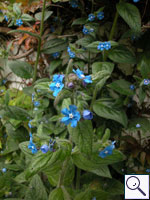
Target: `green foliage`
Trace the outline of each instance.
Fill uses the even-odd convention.
[[[90,200],[94,197],[98,200],[122,200],[124,192],[123,174],[145,174],[150,165],[149,142],[150,118],[150,68],[149,49],[150,39],[147,21],[148,17],[148,9],[144,9],[146,4],[122,1],[113,3],[107,0],[101,2],[85,0],[72,2],[71,0],[52,0],[52,4],[46,0],[41,1],[33,0],[13,0],[0,2],[1,37],[0,42],[0,163],[0,199],[22,200],[79,200],[83,199]],[[17,25],[17,20],[21,20],[23,24]],[[89,13],[93,14],[94,18],[90,18]],[[1,169],[6,168],[6,173]]]

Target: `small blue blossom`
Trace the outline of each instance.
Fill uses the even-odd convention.
[[[64,113],[65,117],[64,116],[61,120],[62,124],[63,122],[65,125],[69,125],[71,122],[71,127],[75,128],[77,126],[77,122],[79,121],[81,117],[79,112],[77,111],[77,107],[74,105],[70,105],[69,107],[69,111],[67,108],[65,108],[61,111],[63,115]]]
[[[32,93],[32,102],[34,102],[34,99],[35,95],[36,94]]]
[[[34,104],[35,107],[37,107],[41,104],[40,103],[39,101],[35,101]]]
[[[49,149],[48,145],[45,144],[40,147],[42,148],[40,148],[43,153],[47,153],[49,150]]]
[[[91,32],[84,26],[83,25],[83,30],[82,31],[84,35],[87,35]]]
[[[103,51],[105,48],[105,44],[102,42],[101,41],[97,47],[98,50]]]
[[[35,107],[34,110],[37,111],[38,109],[39,108]]]
[[[28,124],[29,129],[30,128],[33,128],[32,124],[31,126],[31,121],[33,120],[30,120]]]
[[[150,169],[146,169],[146,172],[149,173],[150,173]]]
[[[3,168],[2,171],[4,173],[6,173],[7,169],[5,168]]]
[[[145,85],[149,85],[150,84],[150,80],[148,79],[144,79],[143,85],[144,84]]]
[[[5,22],[6,20],[8,22],[9,19],[8,19],[7,15],[4,15]]]
[[[99,152],[99,156],[102,158],[104,158],[110,155],[112,155],[113,151],[114,147],[115,149],[115,144],[114,146],[115,142],[116,141],[112,142],[112,144],[108,146],[103,150]]]
[[[107,50],[111,49],[111,43],[109,42],[104,42],[105,48]]]
[[[60,53],[58,52],[54,53],[52,55],[54,59],[56,59],[60,57]]]
[[[69,2],[72,7],[73,8],[77,8],[78,6],[78,1],[76,0],[72,0]]]
[[[104,12],[100,12],[97,14],[97,18],[100,20],[102,20],[104,17]]]
[[[74,83],[73,82],[69,82],[67,86],[69,87],[67,88],[73,89],[74,87]]]
[[[23,23],[22,19],[17,19],[16,21],[16,25],[20,27]]]
[[[38,94],[40,92],[42,91],[39,89],[37,89]]]
[[[36,145],[32,142],[32,138],[30,138],[29,145],[28,144],[28,149],[30,149],[31,150],[33,154],[37,153],[38,149],[37,151]]]
[[[89,120],[93,119],[93,115],[91,111],[89,110],[84,110],[82,114],[84,119]]]
[[[68,46],[67,51],[69,54],[70,58],[75,58],[75,53],[71,51],[71,48],[69,47]]]
[[[92,22],[93,21],[95,20],[95,15],[91,13],[91,14],[88,15],[88,20]]]
[[[3,93],[4,91],[5,90],[1,89],[0,92]]]
[[[95,198],[94,196],[92,200],[96,200],[96,196]]]
[[[83,82],[86,83],[92,83],[91,76],[89,75],[85,76],[83,72],[84,71],[78,70],[80,69],[74,70],[73,68],[73,72],[77,75],[79,79],[83,79]]]
[[[134,3],[136,3],[140,1],[141,0],[133,0]]]
[[[133,90],[135,89],[135,86],[134,85],[130,85],[130,89]]]
[[[2,82],[3,85],[5,85],[7,81],[6,79],[3,79]]]
[[[53,77],[53,81],[49,86],[50,88],[53,92],[53,96],[55,96],[55,98],[62,89],[63,89],[64,85],[62,82],[64,77],[64,75],[54,75]]]
[[[140,128],[142,126],[140,124],[136,124],[136,128]]]

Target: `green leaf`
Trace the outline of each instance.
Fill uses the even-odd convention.
[[[32,78],[33,69],[31,65],[29,63],[22,61],[8,61],[8,65],[10,69],[11,69],[13,73],[22,78],[28,79]]]
[[[45,22],[53,13],[53,11],[45,11],[44,20]],[[35,18],[40,21],[42,20],[42,12],[37,13],[35,14]]]
[[[29,113],[25,110],[19,107],[15,106],[9,106],[5,108],[5,111],[4,116],[9,118],[19,120],[28,121],[28,117],[30,117]]]
[[[131,83],[123,79],[119,79],[121,80],[117,80],[108,85],[107,86],[112,89],[116,91],[121,94],[129,96],[133,95],[134,93],[130,88]]]
[[[18,3],[14,3],[13,6],[13,11],[19,18],[21,14],[21,9],[19,8],[19,4]]]
[[[145,78],[150,77],[150,66],[149,68],[150,64],[149,52],[150,54],[149,50],[147,53],[147,51],[143,53],[138,64],[138,69],[139,67],[142,77]]]
[[[30,149],[28,149],[29,141],[26,141],[21,143],[20,142],[19,147],[24,154],[31,157],[32,155],[33,157],[33,155]]]
[[[7,90],[5,94],[5,104],[8,105],[10,100],[9,90]]]
[[[138,9],[135,5],[129,3],[121,2],[122,3],[118,3],[117,6],[117,10],[120,15],[125,21],[129,26],[132,29],[137,32],[140,32],[141,30],[141,20],[140,13]]]
[[[44,46],[42,50],[43,53],[47,54],[51,54],[53,53],[62,51],[66,49],[68,45],[68,44],[65,40],[61,39],[52,39],[48,41],[46,41],[46,44],[45,42]]]
[[[27,22],[31,21],[35,21],[35,19],[31,16],[28,14],[22,14],[21,18],[23,21],[27,21]]]
[[[97,100],[93,105],[93,109],[95,113],[99,116],[104,118],[113,120],[118,122],[124,126],[125,127],[126,127],[128,122],[127,119],[126,112],[125,114],[124,110],[116,108],[114,105],[113,101],[110,99],[100,99],[102,100]]]
[[[47,200],[65,200],[63,194],[63,192],[61,188],[58,188],[54,189],[51,193],[50,191],[49,199]]]
[[[109,51],[108,56],[112,61],[119,63],[123,63],[134,64],[136,63],[136,58],[135,56],[129,49],[124,46],[118,46],[113,48]]]
[[[45,188],[42,182],[40,177],[38,176],[40,175],[35,175],[32,179],[29,185],[29,189],[27,191],[25,196],[25,200],[47,200],[48,198],[48,196]]]
[[[110,72],[110,74],[111,74],[114,68],[114,64],[110,62],[94,62],[92,65],[92,73],[94,74],[100,71],[104,71],[103,70]]]
[[[60,101],[64,100],[64,99],[72,96],[72,92],[66,89],[62,89],[64,90],[60,91],[54,101],[54,106],[55,106],[60,103]]]
[[[20,32],[18,33],[28,34],[29,35],[37,38],[40,39],[40,36],[37,34],[27,31],[23,30],[20,30],[16,29],[18,30],[13,30],[8,32],[8,34],[11,33]]]
[[[62,60],[59,59],[58,61],[58,59],[56,60],[51,61],[50,66],[49,64],[48,70],[50,74],[54,74],[53,73],[56,69],[62,65]]]
[[[81,46],[85,47],[92,43],[94,39],[92,36],[88,35],[89,36],[86,36],[76,41],[76,43],[79,45],[83,45]]]
[[[93,134],[93,129],[92,124],[90,120],[85,120],[81,122],[78,122],[78,123],[77,127],[73,128],[70,125],[68,126],[68,130],[72,138],[72,139],[79,148],[81,152],[89,154],[92,152],[92,148]]]
[[[77,18],[79,19],[75,19],[72,24],[72,26],[75,25],[82,25],[86,23],[87,18]]]

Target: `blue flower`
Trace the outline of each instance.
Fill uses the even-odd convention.
[[[89,120],[93,119],[93,115],[91,111],[89,110],[84,110],[82,114],[84,119]]]
[[[7,81],[8,80],[4,79],[2,81],[2,85],[5,85]]]
[[[42,91],[39,89],[37,89],[38,94],[40,92]]]
[[[4,173],[6,173],[7,169],[5,168],[3,168],[2,171]]]
[[[59,58],[60,54],[59,52],[55,52],[57,53],[53,53],[52,55],[54,59],[55,59]]]
[[[17,19],[16,21],[16,25],[19,26],[20,26],[24,23],[23,22],[21,19]]]
[[[52,91],[54,91],[53,93],[53,97],[54,95],[56,97],[60,91],[61,91],[64,86],[64,84],[62,83],[64,76],[65,75],[54,75],[53,77],[53,81],[49,86]]]
[[[33,155],[34,154],[37,153],[38,149],[37,151],[36,145],[32,142],[32,138],[30,138],[29,145],[28,144],[28,149],[32,150]]]
[[[73,68],[73,72],[77,75],[79,79],[83,79],[83,82],[86,83],[92,83],[91,76],[89,75],[85,76],[83,72],[84,71],[78,70],[80,69],[74,70]]]
[[[69,87],[67,88],[73,89],[74,87],[74,83],[73,82],[69,82],[67,86]]]
[[[35,108],[36,106],[37,108],[40,104],[40,102],[36,101],[34,103]]]
[[[140,128],[142,126],[140,124],[136,124],[136,128]]]
[[[111,43],[109,42],[104,42],[105,48],[107,50],[111,49]]]
[[[5,90],[1,89],[0,92],[3,93],[4,91]]]
[[[96,200],[96,196],[95,198],[94,196],[92,200]]]
[[[92,22],[93,20],[94,22],[95,16],[95,15],[91,13],[91,14],[88,15],[88,20]]]
[[[133,0],[134,3],[136,3],[140,1],[141,0]]]
[[[30,120],[28,124],[29,129],[30,128],[33,128],[32,124],[31,126],[31,121],[33,120]]]
[[[130,85],[130,89],[133,90],[135,89],[135,86],[134,85]]]
[[[8,22],[9,19],[8,19],[7,15],[4,15],[5,22],[6,20]]]
[[[84,35],[87,35],[91,32],[84,26],[83,25],[83,30],[82,31]]]
[[[150,80],[148,79],[144,79],[143,85],[144,84],[145,85],[149,85],[150,84]]]
[[[115,144],[115,140],[113,143],[112,141],[112,144],[108,146],[103,150],[99,152],[99,156],[102,158],[105,158],[107,156],[112,155],[113,151],[113,150],[115,147],[114,142]]]
[[[78,6],[78,1],[76,0],[72,0],[69,2],[72,7],[73,8],[77,8]]]
[[[149,173],[150,173],[150,169],[146,169],[146,172]]]
[[[71,127],[73,127],[73,128],[77,126],[77,122],[79,121],[81,117],[79,112],[77,111],[77,107],[74,105],[70,105],[69,107],[69,111],[67,108],[65,108],[61,111],[63,115],[64,113],[65,117],[62,118],[61,121],[63,123],[66,125],[70,124],[71,122]]]
[[[40,147],[42,148],[40,148],[43,153],[47,153],[49,150],[49,149],[48,145],[45,144]]]
[[[69,47],[68,46],[67,51],[69,54],[70,58],[75,58],[75,53],[71,51],[71,48]]]
[[[100,12],[97,14],[97,18],[100,20],[102,20],[104,17],[104,12]]]
[[[32,93],[32,102],[34,102],[34,99],[35,95],[36,94]]]
[[[105,48],[105,43],[102,42],[101,41],[97,47],[97,49],[103,51]]]

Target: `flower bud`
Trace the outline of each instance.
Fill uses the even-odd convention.
[[[89,120],[93,119],[93,113],[92,115],[91,111],[87,110],[84,110],[82,114],[84,119]]]
[[[48,145],[44,144],[43,146],[42,144],[41,150],[43,153],[47,153],[49,150],[49,149]]]
[[[74,86],[73,82],[69,82],[68,84],[68,88],[73,89],[74,87]]]

